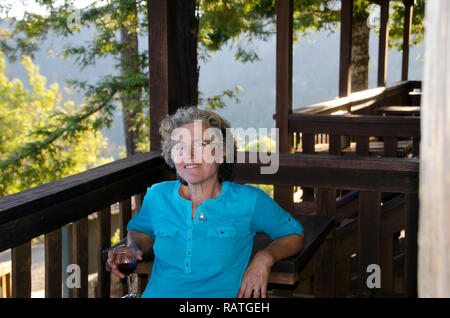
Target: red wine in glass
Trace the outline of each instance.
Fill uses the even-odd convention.
[[[137,264],[137,250],[132,247],[119,247],[114,250],[114,254],[115,264],[117,265],[118,269],[122,273],[127,276],[127,284],[128,294],[122,298],[136,298],[139,296],[136,294],[131,292],[131,274],[135,271]]]
[[[122,264],[118,264],[118,268],[120,272],[121,272],[125,275],[128,276],[130,275],[135,271],[136,267],[137,264],[135,263],[120,263]]]

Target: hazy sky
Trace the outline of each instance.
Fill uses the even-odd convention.
[[[44,15],[48,14],[47,10],[37,4],[35,0],[2,0],[3,5],[11,5],[11,8],[8,14],[9,17],[13,17],[22,18],[25,11],[26,10],[30,12],[39,14]],[[76,0],[75,3],[76,8],[83,8],[94,3],[99,3],[106,2],[103,0]],[[59,0],[55,1],[56,6],[57,5],[63,4],[65,0]],[[2,13],[2,18],[6,17]]]

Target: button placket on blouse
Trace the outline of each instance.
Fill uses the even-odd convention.
[[[186,220],[188,225],[188,228],[186,232],[186,246],[185,267],[185,272],[190,274],[191,270],[191,266],[192,246],[192,242],[193,232],[194,222],[192,219],[192,204],[190,204],[188,211]]]

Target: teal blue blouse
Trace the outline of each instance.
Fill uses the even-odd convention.
[[[141,209],[128,223],[127,231],[135,230],[148,234],[155,240],[154,247],[155,260],[149,282],[142,297],[185,298],[233,298],[237,297],[243,275],[248,265],[256,232],[265,232],[274,240],[282,236],[303,233],[303,227],[291,214],[282,209],[269,195],[259,188],[249,185],[243,185],[229,181],[223,181],[220,196],[202,202],[198,207],[194,218],[192,221],[192,201],[182,198],[178,192],[181,182],[177,180],[157,183],[148,188]]]

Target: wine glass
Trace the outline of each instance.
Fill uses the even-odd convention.
[[[114,259],[119,271],[123,273],[123,274],[127,276],[127,286],[128,294],[121,298],[139,298],[139,295],[135,293],[132,293],[131,288],[131,274],[135,271],[137,264],[137,252],[136,248],[132,247],[119,247],[114,249]]]

